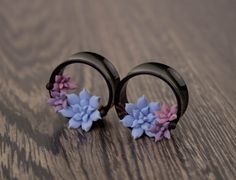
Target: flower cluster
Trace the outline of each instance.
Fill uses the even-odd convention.
[[[53,85],[53,89],[51,91],[51,96],[52,96],[48,101],[49,105],[53,106],[56,112],[57,112],[62,109],[67,107],[67,98],[66,94],[67,94],[69,90],[72,90],[76,88],[76,86],[75,82],[73,82],[69,76],[63,75],[56,75],[55,77],[55,81]]]
[[[169,104],[164,103],[162,106],[161,110],[155,113],[159,120],[157,121],[156,121],[155,125],[150,128],[150,131],[153,133],[155,133],[155,141],[159,141],[163,139],[164,137],[168,139],[170,139],[171,135],[170,134],[169,126],[170,122],[176,119],[177,117],[176,112],[177,114],[177,107],[176,105],[172,106],[167,105]]]
[[[69,123],[69,128],[77,128],[81,127],[84,131],[89,131],[92,126],[93,122],[96,121],[101,118],[100,112],[98,110],[100,103],[100,97],[96,96],[91,96],[87,90],[83,90],[78,94],[80,95],[72,94],[68,94],[68,91],[76,88],[76,84],[73,82],[69,76],[59,75],[58,74],[55,78],[55,83],[53,84],[53,88],[51,92],[51,96],[52,96],[48,101],[49,105],[53,106],[56,112],[58,112],[64,116],[65,117],[70,118]]]
[[[160,110],[160,105],[161,104],[152,102],[150,104],[149,102],[145,96],[143,96],[138,99],[137,104],[128,103],[125,108],[128,115],[125,116],[121,121],[125,127],[129,127],[132,128],[132,135],[134,139],[136,139],[140,137],[145,133],[146,135],[150,137],[154,137],[156,135],[150,131],[149,130],[154,124],[156,119],[155,112],[159,110]]]
[[[66,75],[56,75],[55,78],[55,82],[54,82],[52,91],[62,92],[66,92],[67,94],[68,90],[70,90],[75,89],[77,86],[75,82],[70,79],[72,78]]]
[[[48,104],[54,107],[54,110],[57,112],[62,109],[67,107],[67,97],[65,92],[61,92],[53,91],[51,93],[52,97],[48,99]]]
[[[93,122],[98,120],[102,118],[101,117],[100,113],[97,109],[99,108],[100,101],[100,97],[96,96],[91,96],[88,92],[88,91],[84,89],[80,92],[79,96],[75,94],[68,94],[67,97],[68,103],[68,107],[59,111],[64,117],[70,118],[69,123],[69,128],[76,128],[80,127],[87,132],[88,131],[89,131],[92,126]]]
[[[159,141],[159,140],[163,139],[163,137],[170,139],[170,132],[168,128],[169,128],[170,121],[174,121],[177,117],[176,112],[177,114],[177,106],[174,106],[170,107],[166,104],[164,104],[161,108],[160,103],[150,102],[149,102],[145,96],[141,96],[138,100],[136,104],[128,103],[126,104],[125,109],[128,114],[121,121],[124,126],[132,129],[132,135],[134,139],[136,139],[140,137],[144,134],[145,134],[150,137],[155,137],[155,141]]]

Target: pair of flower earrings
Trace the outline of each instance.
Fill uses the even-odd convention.
[[[132,129],[132,135],[134,139],[140,138],[144,134],[155,139],[155,141],[161,141],[163,138],[170,139],[171,135],[170,131],[175,128],[180,118],[186,110],[188,105],[188,92],[187,87],[183,79],[176,70],[166,65],[154,62],[145,63],[137,66],[130,71],[126,77],[121,80],[114,66],[107,59],[100,55],[90,52],[80,52],[73,55],[66,61],[56,67],[52,74],[46,87],[49,91],[50,97],[47,104],[52,105],[56,112],[69,119],[68,128],[80,128],[86,132],[90,130],[95,121],[102,120],[112,106],[115,105],[116,110],[122,124],[126,127]],[[169,85],[176,96],[177,104],[171,106],[166,103],[150,102],[145,96],[139,97],[136,103],[129,103],[128,100],[126,90],[128,81],[134,77],[145,74],[153,76],[161,79]],[[84,88],[78,95],[72,92],[77,88],[77,84],[68,76],[63,74],[64,69],[69,65],[73,64],[78,63],[86,64],[94,68],[102,75],[106,82],[109,92],[109,98],[107,104],[103,105],[100,101],[101,97],[92,95],[92,94]]]

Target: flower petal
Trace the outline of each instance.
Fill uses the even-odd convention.
[[[80,104],[82,106],[87,106],[89,103],[88,99],[81,99]]]
[[[151,102],[149,105],[150,108],[150,112],[155,113],[155,112],[160,110],[161,109],[160,104],[160,103]]]
[[[96,109],[91,106],[88,106],[87,110],[87,114],[88,112],[89,114],[95,111]]]
[[[154,116],[156,115],[154,115],[150,113],[149,115],[148,113],[147,119],[148,117],[148,122],[152,122],[158,118]]]
[[[82,115],[79,113],[78,113],[74,115],[73,118],[74,119],[77,121],[82,121]]]
[[[67,106],[67,100],[64,100],[62,103],[63,108],[66,108]]]
[[[58,106],[54,106],[55,113],[56,112],[57,112],[63,108],[61,105],[56,105]]]
[[[142,129],[146,130],[150,128],[150,124],[148,123],[143,123],[141,126]]]
[[[127,127],[131,127],[133,123],[134,119],[131,115],[126,115],[121,121],[124,126]]]
[[[90,121],[96,121],[102,118],[101,117],[100,111],[97,110],[95,111],[90,115],[89,120]]]
[[[83,89],[80,93],[79,95],[80,99],[90,99],[91,96],[90,96],[89,92],[85,89]]]
[[[79,96],[78,96],[75,94],[67,94],[67,96],[68,104],[71,105],[79,104],[80,100]]]
[[[57,91],[51,91],[51,96],[54,97],[60,97],[60,93]]]
[[[61,75],[56,75],[55,78],[55,82],[60,82],[62,77]]]
[[[161,111],[166,114],[170,111],[170,109],[168,104],[164,102],[161,108]]]
[[[69,81],[68,83],[69,89],[73,89],[77,88],[77,84],[74,82],[73,81]]]
[[[144,96],[143,96],[139,98],[137,102],[137,106],[140,110],[145,107],[148,106],[148,102],[149,103],[146,97]]]
[[[178,115],[174,114],[170,116],[172,117],[169,118],[169,121],[172,121],[176,119],[178,117],[176,116]]]
[[[146,130],[145,129],[145,134],[150,137],[155,137],[155,133],[150,132],[152,131]]]
[[[59,89],[63,89],[64,85],[65,84],[61,83],[59,85]]]
[[[89,115],[87,114],[85,114],[82,118],[83,121],[88,121],[88,119]]]
[[[57,83],[54,83],[53,85],[53,89],[51,90],[55,91],[59,91],[59,88]]]
[[[64,109],[63,109],[58,112],[60,113],[65,117],[73,117],[75,114],[72,109],[71,107]]]
[[[76,105],[71,105],[71,106],[73,110],[73,111],[77,113],[81,111],[81,106],[78,104],[74,104]]]
[[[95,108],[96,109],[97,109],[100,103],[100,97],[98,96],[92,96],[89,101],[89,105]]]
[[[49,98],[48,101],[49,106],[50,105],[54,105],[54,102],[57,101],[53,98]]]
[[[171,138],[170,131],[169,130],[165,130],[164,135],[165,138],[170,139]]]
[[[68,128],[77,128],[81,126],[82,122],[83,121],[77,121],[72,118],[69,120],[69,123]]]
[[[176,114],[177,112],[177,105],[173,105],[170,109],[171,114]]]
[[[138,127],[138,120],[135,119],[133,122],[131,127],[133,128]]]
[[[137,106],[134,104],[130,103],[126,103],[125,108],[126,112],[131,115],[133,112],[133,110],[137,109]]]
[[[148,106],[144,108],[140,111],[145,115],[148,115],[149,111],[149,107]]]
[[[163,133],[164,132],[160,131],[155,135],[155,142],[159,141],[163,139]]]
[[[133,129],[132,130],[132,135],[134,139],[136,139],[142,136],[144,132],[145,131],[141,128],[135,128]]]
[[[139,118],[140,110],[136,109],[137,110],[133,110],[133,116],[136,120],[137,119]]]
[[[168,122],[169,119],[167,118],[161,118],[159,121],[160,124],[164,124],[164,123]]]
[[[92,125],[92,121],[88,121],[86,122],[82,122],[82,129],[86,131],[87,132],[91,129]]]

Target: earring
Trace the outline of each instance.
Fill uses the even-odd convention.
[[[150,137],[155,137],[155,141],[159,141],[164,138],[170,139],[170,130],[175,129],[178,122],[180,118],[185,112],[187,108],[188,104],[188,90],[186,85],[183,79],[178,72],[174,69],[166,65],[154,62],[146,63],[137,66],[130,71],[126,77],[122,79],[117,88],[116,92],[115,101],[115,105],[116,111],[121,121],[124,126],[132,129],[132,135],[135,140],[145,134]],[[139,98],[136,104],[128,103],[127,94],[126,92],[128,81],[134,77],[145,74],[153,76],[159,78],[165,82],[170,86],[174,93],[177,101],[177,105],[169,106],[165,103],[161,104],[156,102],[149,102],[147,98],[143,96]]]
[[[119,76],[115,68],[110,61],[100,55],[90,52],[80,52],[73,55],[66,61],[57,66],[52,73],[48,83],[47,83],[46,87],[49,91],[50,97],[48,101],[49,105],[53,106],[56,112],[60,113],[63,117],[69,118],[69,128],[77,128],[81,127],[85,132],[89,131],[92,126],[93,122],[103,118],[107,113],[109,109],[113,106],[114,102],[115,91],[117,86],[120,81]],[[109,97],[108,101],[106,105],[100,105],[100,97],[92,95],[84,88],[79,94],[79,95],[69,92],[77,87],[73,80],[70,77],[63,74],[64,69],[68,66],[76,63],[80,63],[88,65],[92,67],[98,71],[102,76],[105,80],[109,91]]]

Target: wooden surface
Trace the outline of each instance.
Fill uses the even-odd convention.
[[[18,1],[0,0],[0,175],[0,179],[94,179],[105,180],[118,179],[143,179],[147,180],[158,179],[202,179],[235,179],[236,175],[236,72],[236,2],[232,0],[183,1],[161,0],[135,0],[131,1],[123,0],[116,1],[104,0],[100,1],[86,0],[44,0]],[[114,64],[123,78],[131,68],[140,63],[153,60],[167,64],[179,70],[188,84],[190,95],[190,102],[187,112],[181,120],[170,141],[163,141],[157,144],[151,139],[145,137],[136,141],[132,139],[129,129],[124,128],[119,121],[114,109],[110,110],[102,125],[93,128],[89,134],[78,130],[67,130],[66,125],[67,121],[54,112],[46,103],[48,96],[45,85],[53,68],[73,53],[86,50],[96,52],[105,56]],[[144,77],[133,81],[129,84],[129,97],[133,102],[140,95],[145,94],[153,100],[171,100],[172,95],[167,86],[154,78]],[[96,72],[83,66],[77,66],[72,68],[70,72],[76,79],[81,87],[85,87],[95,94],[101,95],[106,98],[107,94],[104,90],[104,82],[100,80]]]

